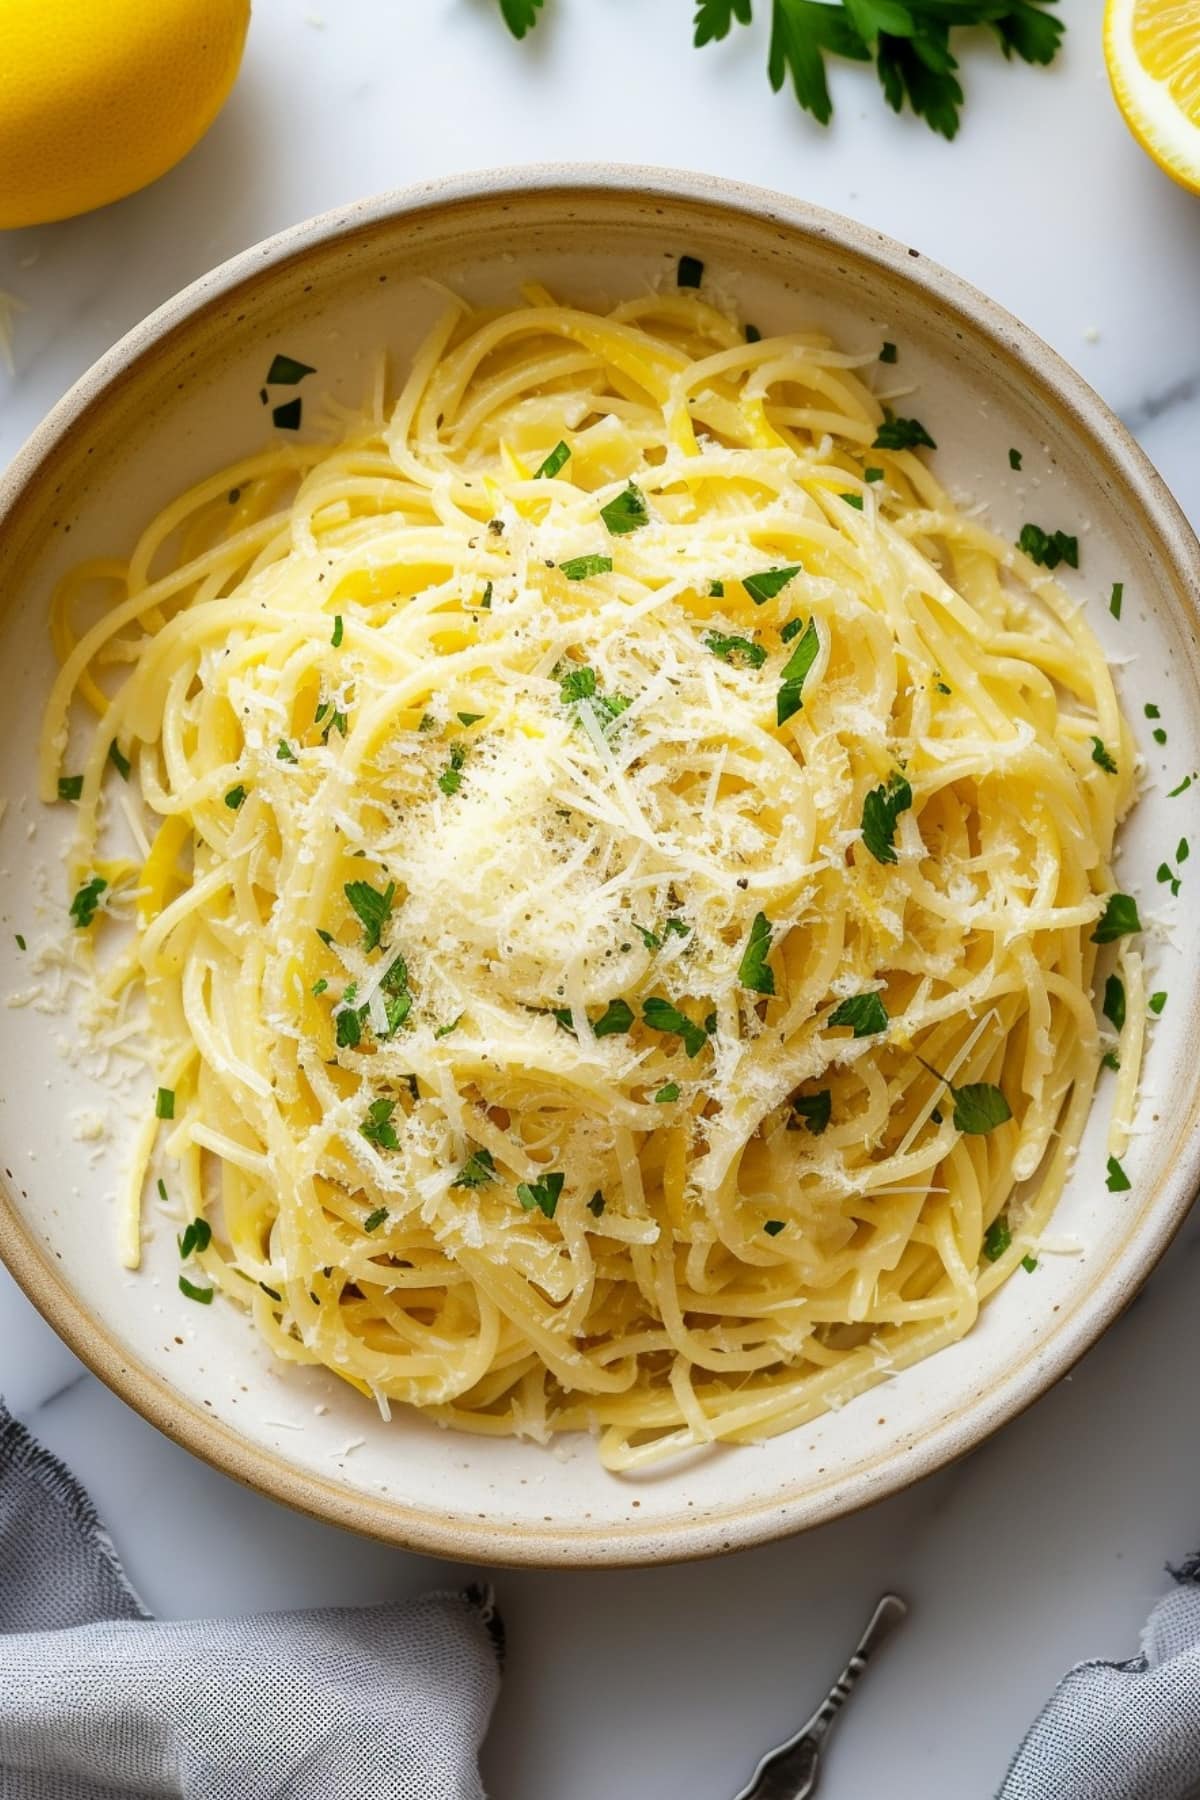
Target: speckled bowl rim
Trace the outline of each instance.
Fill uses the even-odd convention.
[[[525,1524],[443,1519],[426,1510],[363,1494],[292,1466],[275,1452],[254,1445],[177,1393],[153,1368],[128,1356],[74,1292],[18,1212],[8,1185],[0,1178],[0,1259],[45,1319],[95,1375],[167,1436],[220,1471],[312,1517],[409,1549],[459,1560],[518,1566],[630,1566],[705,1557],[766,1542],[842,1517],[908,1487],[975,1448],[1065,1375],[1134,1298],[1184,1220],[1200,1181],[1200,1103],[1196,1100],[1177,1162],[1145,1199],[1129,1234],[1095,1281],[1042,1341],[923,1441],[893,1447],[837,1485],[775,1498],[761,1496],[703,1516],[566,1530],[543,1519]],[[97,361],[55,406],[0,477],[0,534],[11,528],[44,480],[58,446],[138,363],[258,277],[337,242],[396,220],[484,204],[517,212],[532,199],[584,205],[601,195],[625,197],[632,206],[680,202],[726,228],[741,218],[775,226],[780,234],[823,245],[886,277],[963,328],[964,336],[990,349],[1048,406],[1065,436],[1080,439],[1144,531],[1200,636],[1200,544],[1159,475],[1121,422],[1080,376],[1027,327],[968,283],[884,234],[799,200],[745,184],[681,171],[604,164],[547,165],[454,176],[371,198],[301,223],[239,254],[168,300]]]

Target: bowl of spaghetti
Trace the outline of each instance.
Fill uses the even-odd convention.
[[[1197,545],[1162,484],[1104,405],[1020,324],[912,250],[793,201],[696,177],[621,170],[549,170],[447,183],[355,207],[283,235],[202,280],[119,344],[61,403],[0,483],[4,648],[16,715],[6,739],[1,1253],[35,1303],[100,1376],[184,1445],[286,1502],[390,1540],[458,1557],[530,1563],[640,1562],[711,1553],[800,1529],[890,1493],[973,1446],[1063,1374],[1135,1293],[1187,1210],[1196,1176],[1197,1055],[1187,1007],[1200,949],[1171,930],[1185,896],[1200,729]]]

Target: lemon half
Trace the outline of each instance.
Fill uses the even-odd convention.
[[[0,230],[62,219],[121,198],[150,183],[179,161],[209,128],[228,95],[239,67],[250,14],[249,0],[0,0]]]
[[[1132,132],[1161,168],[1184,186],[1200,193],[1200,0],[1107,0],[1104,30],[1104,54],[1114,94]]]

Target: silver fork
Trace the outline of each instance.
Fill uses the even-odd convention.
[[[875,1652],[908,1613],[907,1603],[893,1593],[882,1596],[847,1665],[814,1715],[797,1733],[762,1758],[750,1782],[735,1796],[735,1800],[809,1800],[816,1790],[820,1772],[820,1758],[828,1734]]]

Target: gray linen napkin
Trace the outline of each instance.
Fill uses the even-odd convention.
[[[1200,1790],[1200,1556],[1196,1556],[1175,1573],[1177,1585],[1154,1609],[1143,1632],[1141,1655],[1122,1663],[1097,1661],[1080,1664],[1066,1675],[1018,1751],[997,1800],[1195,1800]]]
[[[408,1604],[183,1622],[154,1622],[128,1583],[91,1502],[66,1469],[37,1444],[0,1403],[0,1800],[358,1800],[483,1800],[476,1757],[499,1686],[500,1631],[485,1594],[438,1593]]]

